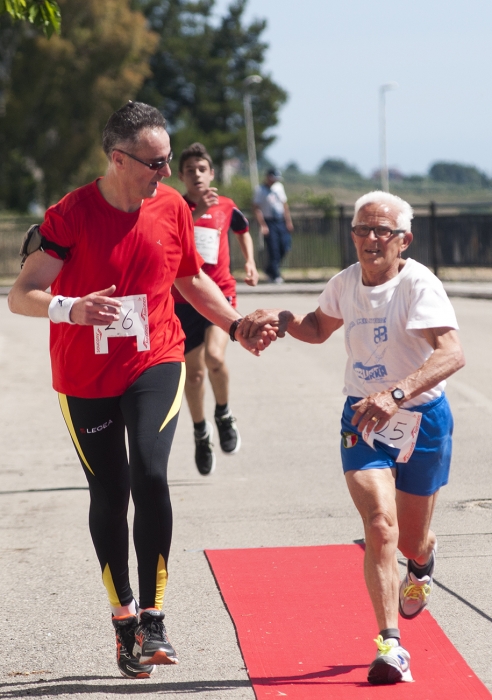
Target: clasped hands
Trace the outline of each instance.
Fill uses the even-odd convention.
[[[288,311],[276,309],[261,309],[243,317],[235,336],[241,345],[257,356],[278,338],[282,338],[285,336],[289,322],[293,319],[293,314]]]

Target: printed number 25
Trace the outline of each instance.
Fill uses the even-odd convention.
[[[389,436],[384,436],[384,432],[389,425],[384,426],[382,430],[378,431],[374,431],[376,435],[380,435],[384,437],[388,437],[391,441],[396,441],[400,439],[404,436],[404,431],[397,427],[400,425],[406,426],[407,423],[399,421],[393,426],[393,434]]]

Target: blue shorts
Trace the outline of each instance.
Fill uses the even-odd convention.
[[[407,463],[397,463],[396,459],[400,451],[374,439],[374,450],[363,439],[359,430],[350,423],[355,411],[350,407],[362,399],[354,397],[347,397],[341,420],[341,455],[344,472],[380,468],[396,468],[396,488],[404,492],[415,495],[428,496],[433,494],[448,482],[450,468],[452,447],[453,418],[446,396],[443,394],[429,403],[407,409],[422,412],[422,419],[416,446],[412,455]]]

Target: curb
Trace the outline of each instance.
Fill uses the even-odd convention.
[[[321,294],[327,282],[286,282],[282,284],[266,283],[261,283],[256,287],[252,287],[242,283],[237,283],[237,295],[256,294]],[[492,283],[470,282],[471,283],[459,282],[444,282],[443,285],[445,290],[449,297],[457,297],[481,299],[492,299]],[[10,286],[0,286],[0,296],[7,296],[10,290]]]

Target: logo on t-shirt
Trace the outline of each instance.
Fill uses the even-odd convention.
[[[385,365],[379,364],[371,366],[366,366],[359,362],[355,362],[353,366],[354,371],[359,379],[366,381],[378,380],[383,378],[387,375],[387,371]]]

